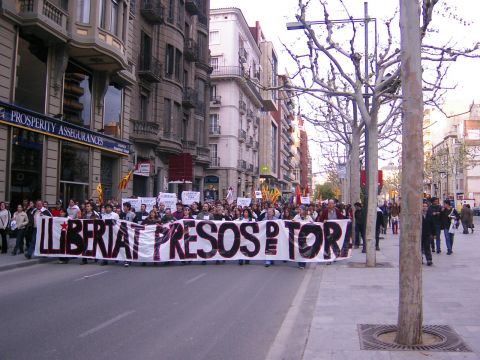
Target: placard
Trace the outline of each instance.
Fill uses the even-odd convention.
[[[136,212],[141,210],[140,209],[141,202],[140,198],[123,198],[122,201],[122,212],[123,210],[123,205],[125,202],[129,202],[131,204],[132,210],[132,211]]]
[[[190,205],[194,202],[195,202],[199,203],[200,199],[200,192],[188,191],[183,191],[181,195],[182,200],[182,204],[186,205]]]
[[[237,206],[246,207],[250,206],[251,202],[251,198],[239,198],[241,197],[237,198]]]
[[[301,204],[308,205],[310,204],[310,199],[307,195],[307,197],[300,197],[301,201]]]
[[[262,192],[260,191],[255,191],[255,198],[258,199],[262,199]]]
[[[178,201],[177,196],[175,193],[164,193],[160,192],[157,198],[158,205],[159,204],[163,202],[165,204],[165,208],[170,208],[173,213],[176,209],[176,205],[177,201]]]

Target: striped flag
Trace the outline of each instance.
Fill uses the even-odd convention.
[[[103,204],[103,191],[101,183],[97,183],[99,184],[97,185],[96,190],[98,194],[98,200],[100,204]]]
[[[126,189],[127,186],[130,179],[133,174],[133,170],[130,170],[128,174],[122,178],[118,185],[118,189],[122,190]]]

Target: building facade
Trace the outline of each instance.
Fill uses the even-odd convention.
[[[260,49],[255,40],[241,11],[236,8],[226,8],[224,9],[211,9],[210,14],[210,35],[209,33],[212,72],[211,77],[209,134],[211,162],[205,184],[208,193],[211,200],[224,198],[229,188],[233,189],[237,196],[250,196],[252,190],[258,187],[259,155],[261,148],[259,144],[263,103],[263,99],[255,83],[261,80],[260,62],[261,54]]]
[[[0,93],[0,198],[15,204],[26,198],[31,199],[41,198],[53,204],[59,199],[65,201],[70,198],[87,199],[94,196],[97,184],[103,181],[106,196],[119,196],[116,185],[129,166],[130,150],[128,142],[129,126],[129,92],[125,90],[134,81],[127,73],[129,52],[128,51],[130,2],[122,0],[116,1],[48,1],[44,0],[24,1],[9,0],[0,2],[0,51],[2,55]]]

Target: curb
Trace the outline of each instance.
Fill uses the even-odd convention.
[[[35,259],[21,261],[3,265],[0,265],[0,272],[14,269],[19,268],[27,267],[43,263],[46,263],[51,262],[55,260],[54,258],[33,258]]]

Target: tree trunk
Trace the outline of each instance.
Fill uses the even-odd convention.
[[[420,244],[421,240],[421,216],[423,169],[423,105],[420,48],[420,8],[418,0],[400,0],[401,56],[401,76],[403,99],[402,166],[401,187],[402,191],[400,225],[399,296],[398,329],[395,341],[400,344],[407,345],[413,345],[422,343],[422,323],[423,319],[422,300],[422,273]]]
[[[368,184],[365,185],[368,187],[368,199],[366,223],[366,267],[376,267],[375,233],[377,213],[376,215],[378,192],[378,120],[376,115],[372,114],[366,130],[368,133],[368,169],[365,170],[368,172]]]
[[[352,130],[352,138],[350,154],[350,204],[352,205],[356,202],[360,202],[360,147],[361,129],[355,126]]]

